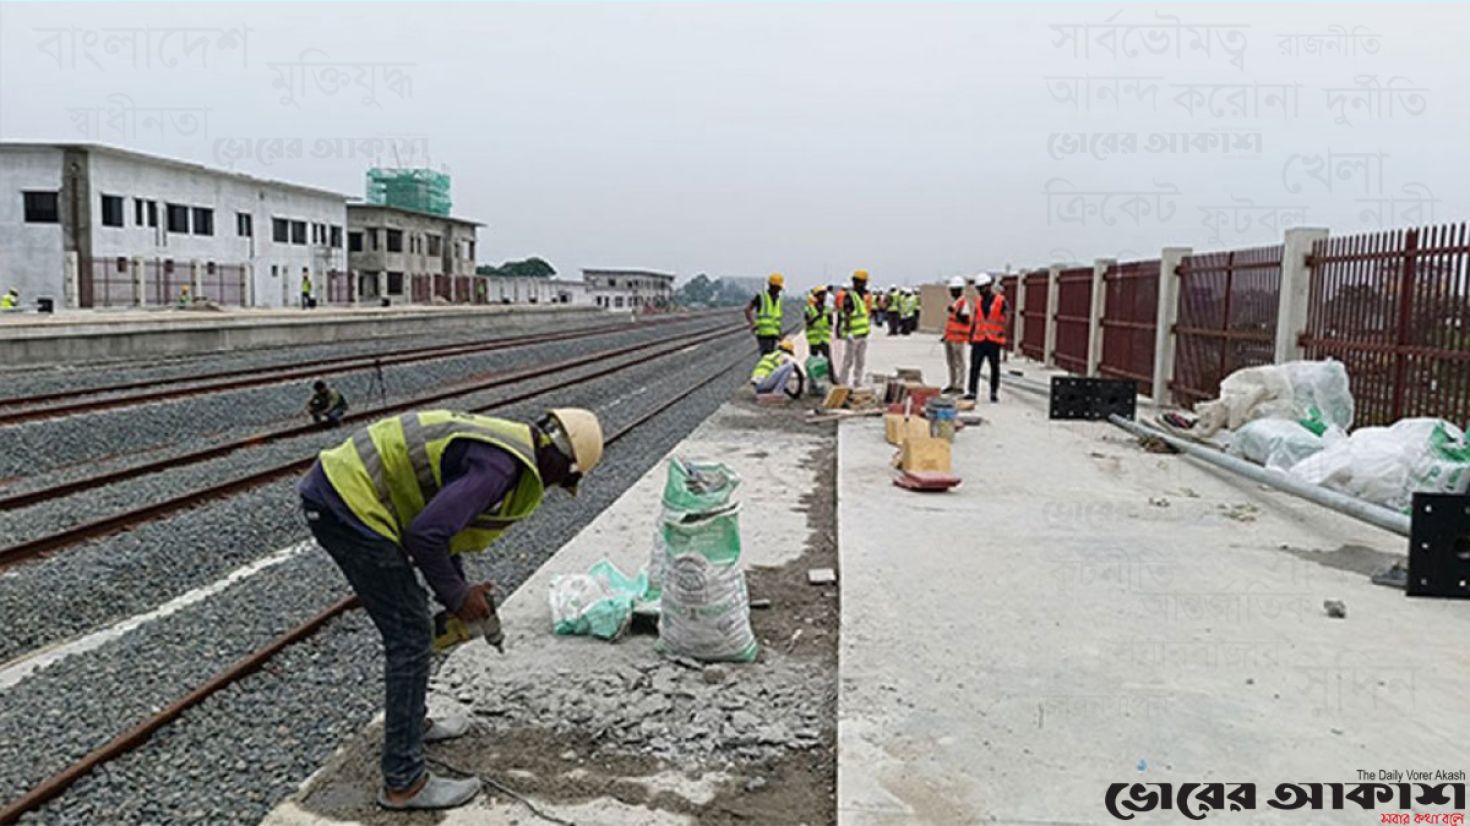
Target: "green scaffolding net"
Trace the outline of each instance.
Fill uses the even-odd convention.
[[[367,172],[367,199],[370,203],[447,216],[451,208],[449,175],[428,169],[395,169],[373,168]]]

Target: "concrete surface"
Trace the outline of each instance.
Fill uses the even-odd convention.
[[[529,305],[409,305],[385,308],[254,309],[200,310],[69,311],[52,315],[26,314],[0,314],[0,347],[6,354],[4,367],[11,367],[183,354],[424,334],[482,323],[493,324],[497,331],[510,332],[541,324],[550,313],[570,314],[583,320],[611,315],[591,306]]]
[[[1104,423],[1049,423],[1040,397],[1002,389],[1002,403],[978,405],[986,423],[961,432],[954,447],[954,469],[966,482],[950,494],[915,494],[892,486],[881,421],[844,421],[839,434],[838,526],[842,578],[838,726],[839,823],[845,826],[995,823],[1101,824],[1115,822],[1103,805],[1112,782],[1255,782],[1260,796],[1256,812],[1223,816],[1239,823],[1333,823],[1378,821],[1373,812],[1276,811],[1265,804],[1280,782],[1358,782],[1357,769],[1470,769],[1467,744],[1470,604],[1417,598],[1368,582],[1367,570],[1405,551],[1405,540],[1274,491],[1242,483],[1177,456],[1146,453],[1120,430]],[[868,350],[871,368],[920,367],[930,380],[945,376],[941,350],[931,335],[897,340],[878,335]],[[1346,601],[1346,619],[1326,617],[1325,599]],[[1178,822],[1172,813],[1154,813],[1152,822]]]
[[[681,670],[652,651],[652,635],[629,635],[616,643],[552,635],[548,596],[553,575],[583,572],[605,557],[630,574],[648,562],[667,468],[661,461],[547,562],[499,607],[507,639],[503,656],[482,643],[470,642],[452,651],[431,686],[431,709],[469,711],[479,723],[470,738],[430,749],[430,756],[448,754],[463,762],[485,757],[500,780],[522,790],[544,786],[569,790],[598,786],[589,776],[604,769],[592,755],[566,752],[556,766],[561,744],[535,759],[548,770],[540,773],[507,768],[531,758],[509,756],[511,737],[524,728],[502,705],[522,702],[544,715],[540,723],[548,734],[564,726],[569,713],[548,713],[534,696],[518,701],[506,680],[549,694],[570,688],[589,675],[635,674],[655,668]],[[742,557],[747,568],[783,566],[803,556],[809,530],[802,498],[817,484],[816,471],[804,460],[814,449],[831,443],[819,430],[750,430],[758,411],[727,404],[667,454],[719,459],[740,473]],[[726,771],[689,762],[652,767],[636,776],[610,779],[623,798],[646,796],[655,808],[620,801],[612,795],[551,799],[531,794],[539,805],[560,817],[587,824],[683,824],[700,822],[696,812],[732,780]],[[375,822],[380,815],[370,801],[376,790],[381,721],[370,725],[262,822],[268,826],[315,826],[338,823]],[[756,663],[723,665],[726,683],[711,690],[756,692],[792,679],[796,671],[762,639],[764,651]],[[516,801],[482,794],[470,805],[434,821],[442,824],[540,823]],[[585,731],[574,737],[589,748],[601,737]],[[816,692],[831,695],[830,668]],[[697,669],[686,683],[703,683]],[[754,698],[750,710],[761,714]]]

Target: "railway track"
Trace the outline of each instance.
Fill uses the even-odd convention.
[[[364,422],[451,399],[636,353],[645,353],[639,360],[607,366],[590,374],[581,374],[550,387],[528,391],[480,407],[470,408],[470,412],[484,412],[616,372],[651,359],[672,355],[692,346],[747,331],[745,323],[735,323],[710,331],[672,335],[648,342],[587,354],[546,365],[500,374],[479,381],[356,412],[343,419],[347,423]],[[234,494],[307,469],[316,456],[312,455],[276,465],[182,495],[83,523],[0,549],[0,570],[86,540],[106,536],[198,504]],[[239,450],[321,431],[315,424],[281,428],[168,458],[28,492],[0,498],[0,509],[15,509],[167,469],[200,462]]]
[[[0,399],[0,427],[32,421],[91,413],[157,401],[177,399],[317,377],[370,370],[386,367],[600,335],[614,334],[651,326],[695,320],[708,314],[666,317],[646,322],[602,325],[565,331],[498,337],[469,342],[421,347],[395,351],[387,355],[333,357],[290,364],[235,369],[196,375],[159,378]],[[45,404],[65,399],[67,404]]]
[[[131,727],[39,783],[15,800],[0,807],[0,826],[11,824],[64,793],[73,783],[105,764],[141,746],[155,733],[210,697],[262,668],[275,656],[294,644],[310,638],[327,626],[331,620],[357,607],[356,597],[348,595],[340,598],[309,619],[234,662],[145,720]],[[606,445],[612,446],[640,427],[748,361],[746,347],[741,352],[707,377],[658,404],[606,437]],[[517,401],[551,392],[560,386],[527,393]],[[731,332],[706,334],[706,340],[729,336]],[[475,411],[482,411],[513,402],[502,401]],[[685,345],[668,350],[661,355],[683,351]],[[745,326],[740,324],[734,332],[744,332]]]

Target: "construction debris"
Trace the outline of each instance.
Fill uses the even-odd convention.
[[[809,584],[817,585],[830,584],[835,583],[837,578],[835,570],[831,568],[817,568],[808,570],[807,575]]]
[[[1323,604],[1324,609],[1329,617],[1338,619],[1345,618],[1347,614],[1347,610],[1344,602],[1337,600],[1326,600]]]

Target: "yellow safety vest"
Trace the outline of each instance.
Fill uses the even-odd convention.
[[[785,362],[788,354],[781,350],[777,350],[767,354],[760,359],[751,374],[751,381],[758,381],[770,375]]]
[[[440,410],[409,413],[383,420],[355,433],[339,446],[322,452],[318,459],[336,492],[364,525],[388,539],[401,544],[407,527],[442,486],[441,460],[445,450],[455,439],[469,439],[495,445],[510,454],[522,465],[518,483],[499,504],[476,518],[470,527],[450,538],[451,553],[481,552],[509,526],[534,512],[542,500],[544,488],[536,462],[534,437],[530,425],[489,417]]]
[[[13,309],[16,305],[14,296],[8,293],[4,294],[0,294],[0,309]]]
[[[756,320],[756,335],[765,337],[781,335],[782,326],[782,305],[780,300],[771,296],[767,289],[759,294],[759,302]]]
[[[830,320],[830,315],[824,304],[818,305],[814,298],[809,298],[805,310],[806,331],[805,331],[806,339],[810,345],[820,345],[830,343],[832,335]]]
[[[868,294],[860,294],[855,289],[845,294],[852,299],[853,308],[847,322],[847,332],[854,337],[865,337],[869,335],[870,329],[870,310]]]

